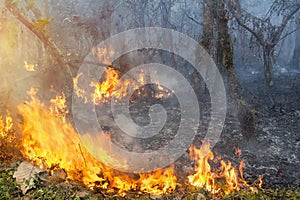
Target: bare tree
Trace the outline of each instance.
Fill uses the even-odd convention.
[[[273,82],[271,74],[272,67],[274,59],[274,49],[278,42],[289,35],[290,33],[283,34],[284,30],[288,23],[299,10],[300,8],[300,4],[298,0],[286,1],[288,0],[275,0],[267,13],[263,18],[259,18],[250,14],[245,10],[241,8],[239,0],[225,0],[227,6],[238,24],[249,32],[260,46],[263,48],[264,72],[266,80],[269,86],[273,86]],[[274,15],[281,16],[282,19],[278,26],[270,22]]]

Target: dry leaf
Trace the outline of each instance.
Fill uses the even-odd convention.
[[[43,172],[43,170],[35,166],[28,162],[25,161],[21,163],[15,172],[13,176],[15,179],[16,177],[16,181],[21,187],[22,193],[25,194],[30,188],[34,187],[33,176],[41,172]]]

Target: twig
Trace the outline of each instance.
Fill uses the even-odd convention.
[[[187,13],[184,9],[182,9],[183,13],[191,20],[197,24],[202,26],[203,24],[189,15]]]

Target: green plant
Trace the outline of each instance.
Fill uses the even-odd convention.
[[[11,169],[10,171],[2,172],[0,174],[0,200],[4,200],[11,199],[18,197],[20,197],[21,193],[20,187],[18,185],[13,178],[13,172]]]

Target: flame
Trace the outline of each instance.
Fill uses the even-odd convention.
[[[23,117],[22,131],[21,135],[22,147],[22,153],[24,157],[41,168],[47,168],[51,173],[58,168],[64,169],[67,173],[68,179],[80,181],[89,188],[97,188],[111,192],[116,192],[121,196],[125,196],[128,191],[135,191],[139,193],[149,193],[155,195],[162,195],[170,193],[176,189],[177,183],[177,178],[174,172],[174,166],[164,169],[159,169],[153,172],[138,174],[129,174],[118,172],[107,167],[106,163],[114,162],[114,165],[118,164],[126,168],[126,160],[117,160],[108,153],[109,149],[93,149],[94,145],[83,145],[83,141],[87,144],[92,141],[103,142],[103,137],[110,140],[111,135],[107,132],[104,134],[93,136],[86,134],[80,137],[68,120],[67,115],[69,111],[66,105],[66,99],[63,93],[50,100],[50,105],[46,106],[37,96],[38,89],[31,88],[27,93],[31,98],[24,103],[18,106],[18,110]],[[194,146],[190,146],[190,156],[195,164],[195,172],[188,176],[188,180],[191,185],[199,188],[203,188],[213,194],[219,193],[226,194],[240,190],[242,186],[249,188],[252,192],[257,192],[257,187],[253,187],[248,184],[243,177],[243,168],[245,164],[241,159],[238,170],[230,162],[226,162],[218,157],[216,159],[210,148],[210,143],[205,140],[199,150]],[[10,132],[13,126],[12,118],[8,115],[4,120],[0,116],[0,137]],[[89,152],[97,152],[97,156],[101,156],[103,163],[95,159]],[[215,160],[220,160],[219,168],[213,168],[210,163],[217,161]],[[255,184],[260,188],[262,187],[262,177],[260,176]],[[236,148],[237,155],[241,157],[241,150]]]
[[[259,188],[262,188],[263,181],[262,180],[263,176],[259,176],[258,179],[259,182],[258,185]]]
[[[148,94],[144,93],[144,88],[139,88],[140,85],[146,85],[146,77],[145,73],[141,70],[137,79],[130,78],[120,81],[120,79],[118,71],[112,68],[105,68],[105,74],[106,74],[104,82],[101,83],[97,82],[91,82],[90,86],[95,88],[94,93],[90,96],[92,96],[92,102],[97,105],[100,103],[107,103],[112,97],[116,99],[116,101],[123,98],[127,96],[129,88],[130,86],[134,90],[138,90],[137,93],[140,96]],[[157,91],[152,91],[152,96],[158,99],[165,98],[171,96],[172,92],[171,92],[163,87],[158,83],[156,83],[157,87]],[[78,97],[82,97],[82,93],[76,92]],[[122,87],[118,87],[119,84]],[[74,90],[78,92],[78,89]],[[75,87],[78,88],[78,86]]]
[[[42,168],[46,168],[50,169],[57,165],[67,171],[70,178],[80,178],[78,173],[82,170],[83,176],[88,176],[91,169],[85,169],[85,161],[81,153],[82,152],[91,163],[97,162],[89,155],[85,149],[80,147],[80,141],[78,135],[73,128],[71,124],[66,121],[66,113],[63,99],[64,95],[55,99],[51,100],[52,104],[50,108],[47,108],[35,95],[38,90],[32,89],[27,93],[31,95],[31,101],[26,101],[26,104],[17,106],[20,113],[24,119],[24,124],[22,133],[23,153],[24,156]],[[99,170],[102,167],[99,162]]]
[[[214,155],[213,154],[210,150],[210,146],[208,142],[204,142],[201,147],[202,148],[198,149],[194,146],[190,146],[190,156],[192,160],[196,161],[195,170],[195,174],[188,176],[188,181],[189,179],[190,184],[198,188],[206,188],[209,192],[216,193],[219,191],[215,185],[215,178],[216,174],[215,174],[211,171],[211,167],[208,161],[214,159]]]
[[[141,178],[141,191],[148,193],[150,192],[159,195],[161,195],[169,193],[175,190],[176,186],[176,182],[177,178],[174,174],[174,169],[175,168],[171,167],[164,170],[158,170],[153,174],[142,174],[140,180]]]
[[[4,160],[8,161],[21,158],[20,151],[19,153],[20,146],[19,141],[19,137],[17,137],[16,132],[14,129],[13,125],[14,125],[12,117],[11,117],[9,112],[7,110],[7,113],[5,117],[0,116],[0,163]]]
[[[32,72],[36,71],[35,70],[35,65],[33,64],[28,64],[28,63],[25,59],[24,63],[24,67],[27,71]]]
[[[214,155],[210,149],[210,145],[208,141],[204,141],[200,149],[198,149],[193,146],[190,147],[190,158],[196,162],[195,167],[195,173],[189,176],[188,177],[189,183],[194,186],[198,188],[204,188],[213,194],[222,192],[225,194],[229,194],[235,191],[239,191],[242,186],[249,189],[253,192],[257,192],[257,188],[249,185],[243,176],[243,169],[245,166],[244,160],[240,160],[240,164],[238,170],[234,167],[230,161],[226,162],[224,160],[220,160],[220,167],[212,171],[209,161],[214,161]],[[235,148],[237,154],[240,159],[241,154],[241,150],[239,148]],[[258,180],[259,181],[258,186],[260,189],[262,186],[262,177],[259,177]],[[225,181],[225,184],[218,184],[223,181],[221,180]]]
[[[117,91],[116,90],[117,87],[119,82],[119,75],[117,71],[115,69],[111,68],[105,68],[106,77],[104,82],[100,84],[101,83],[93,82],[89,85],[95,88],[93,96],[93,101],[95,104],[99,104],[99,102],[106,102],[109,97],[110,99],[113,95],[116,98],[122,98],[126,96],[127,95],[126,90],[130,83],[129,81],[125,81],[122,85],[121,89]]]
[[[4,138],[5,137],[9,136],[9,133],[11,133],[13,129],[13,123],[12,118],[8,112],[7,115],[5,118],[5,119],[4,121],[2,116],[0,116],[0,137]]]
[[[142,69],[136,79],[132,78],[128,78],[120,80],[119,72],[116,69],[108,67],[109,68],[105,68],[105,76],[104,81],[100,83],[101,82],[92,81],[89,86],[93,88],[93,93],[89,95],[85,94],[87,93],[83,89],[78,86],[78,79],[83,75],[78,73],[77,77],[73,78],[74,90],[77,97],[84,99],[85,103],[91,102],[98,106],[101,103],[108,103],[113,97],[117,101],[129,95],[129,87],[133,90],[137,90],[137,95],[144,96],[149,95],[145,91],[143,87],[141,89],[140,86],[146,85],[146,76]],[[158,99],[165,98],[171,96],[172,92],[167,89],[163,87],[157,82],[156,84],[157,88],[156,91],[152,91],[152,96]]]
[[[221,191],[227,194],[231,193],[231,192],[240,190],[239,184],[239,175],[235,167],[231,163],[230,161],[226,162],[222,160],[220,162],[220,167],[216,170],[212,171],[209,161],[213,161],[214,157],[213,153],[210,149],[210,145],[208,141],[204,141],[200,149],[198,149],[193,146],[190,149],[190,157],[196,162],[195,167],[195,174],[188,176],[190,184],[198,188],[204,188],[210,192],[214,194],[221,192]],[[225,186],[223,185],[217,184],[217,180],[218,181],[222,179],[226,182]]]
[[[80,138],[72,126],[68,121],[66,117],[68,110],[66,104],[65,95],[57,96],[49,101],[51,104],[49,108],[37,98],[37,89],[32,89],[27,93],[32,97],[26,103],[18,106],[18,109],[24,120],[22,135],[22,144],[23,148],[22,153],[26,158],[40,167],[45,168],[51,171],[57,168],[63,168],[67,173],[69,178],[75,180],[81,180],[83,184],[90,188],[95,188],[106,189],[113,192],[116,188],[119,195],[123,196],[130,190],[149,193],[157,195],[166,194],[172,191],[176,188],[176,177],[173,172],[173,168],[164,169],[158,170],[152,173],[140,174],[138,180],[126,174],[118,173],[113,170],[108,168],[93,157],[82,143],[82,140],[90,141],[95,139],[101,141],[101,137],[93,138],[87,134]],[[123,165],[125,161],[120,161],[113,158],[104,150],[98,150],[98,153],[109,162],[119,163]],[[106,133],[103,137],[110,138],[110,134]],[[7,127],[11,127],[10,123]]]
[[[160,81],[155,81],[157,89],[157,91],[152,94],[152,96],[158,99],[164,98],[168,97],[172,95],[172,93],[175,93],[172,91],[170,91],[162,86],[161,85],[159,82]]]
[[[243,184],[244,187],[248,188],[253,192],[257,193],[258,192],[257,188],[252,186],[248,184],[246,180],[244,179],[243,170],[243,169],[246,165],[244,161],[240,159],[240,158],[242,154],[241,150],[240,149],[235,147],[236,153],[238,155],[240,163],[239,167],[240,179],[239,181]],[[262,181],[263,176],[259,176],[257,180],[253,183],[256,185],[260,188],[262,188],[263,180]],[[259,185],[255,184],[258,180],[258,184]]]

